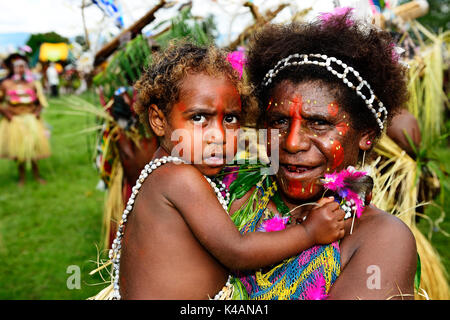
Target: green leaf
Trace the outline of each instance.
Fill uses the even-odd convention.
[[[417,266],[414,281],[415,288],[418,292],[420,286],[421,272],[421,263],[419,254],[417,252]]]
[[[272,200],[275,204],[277,208],[278,211],[283,214],[287,214],[290,210],[289,209],[284,202],[281,197],[278,191],[277,191],[272,198]]]
[[[413,150],[414,154],[418,155],[417,149],[414,143],[409,135],[405,129],[403,129],[403,132],[408,142]]]

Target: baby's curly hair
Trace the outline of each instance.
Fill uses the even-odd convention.
[[[255,87],[261,113],[265,110],[275,85],[286,79],[296,83],[307,81],[321,80],[337,89],[339,102],[351,116],[353,126],[356,130],[373,129],[377,136],[382,133],[372,114],[362,99],[340,79],[335,76],[325,68],[313,65],[291,66],[282,70],[273,80],[271,85],[264,88],[261,84],[266,73],[275,66],[278,61],[292,54],[322,54],[335,57],[358,71],[362,78],[368,82],[377,97],[382,101],[388,112],[388,124],[392,117],[406,102],[408,97],[406,68],[401,65],[395,57],[393,41],[389,33],[357,21],[350,20],[350,13],[329,18],[327,22],[317,21],[303,24],[293,23],[285,25],[268,24],[252,38],[249,48],[248,65],[248,72],[250,81]]]
[[[227,53],[223,50],[213,46],[202,46],[196,45],[185,40],[173,40],[165,51],[154,54],[152,63],[135,84],[134,87],[137,93],[137,101],[135,110],[146,129],[151,131],[148,121],[148,109],[151,104],[155,104],[167,116],[170,112],[173,105],[179,101],[180,88],[185,77],[189,73],[205,73],[212,76],[226,76],[236,87],[241,96],[241,100],[244,122],[251,118],[253,113],[257,110],[257,106],[255,98],[251,94],[252,91],[250,86],[243,83],[240,78],[238,73],[226,59]]]

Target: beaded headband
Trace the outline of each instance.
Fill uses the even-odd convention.
[[[356,91],[356,94],[362,98],[366,104],[368,108],[373,114],[381,130],[383,130],[385,122],[387,118],[387,110],[381,101],[376,97],[369,84],[359,74],[353,67],[349,66],[340,60],[334,57],[329,57],[322,54],[300,54],[296,53],[278,61],[274,68],[268,71],[263,79],[262,84],[264,87],[268,86],[280,71],[289,66],[306,65],[315,65],[324,67],[334,75],[339,78],[350,88]],[[340,66],[343,70],[342,74],[335,70],[335,66]],[[355,83],[351,82],[347,77],[349,75],[353,75],[355,79]],[[373,105],[374,101],[378,104],[378,110]],[[361,90],[365,90],[368,95],[365,95]]]

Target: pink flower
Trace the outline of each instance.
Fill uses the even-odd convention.
[[[280,215],[276,214],[273,218],[266,220],[262,223],[262,227],[263,231],[268,232],[270,232],[282,230],[286,228],[286,224],[289,219],[289,217],[281,217]]]
[[[239,72],[239,76],[242,77],[243,69],[244,66],[246,62],[245,52],[241,49],[236,51],[230,52],[227,56],[227,61],[229,61],[233,68]]]

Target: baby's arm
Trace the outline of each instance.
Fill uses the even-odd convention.
[[[198,170],[191,166],[185,165],[174,165],[170,173],[176,183],[172,183],[169,188],[163,188],[163,195],[176,207],[199,242],[212,254],[227,267],[231,269],[254,269],[272,264],[295,255],[315,244],[331,242],[343,237],[343,223],[344,213],[336,202],[329,200],[322,201],[322,207],[313,209],[304,223],[277,232],[254,232],[242,235],[219,203],[211,187]]]

